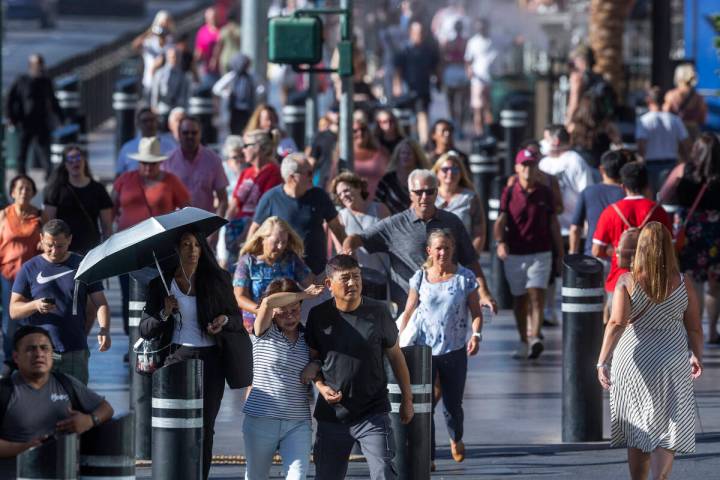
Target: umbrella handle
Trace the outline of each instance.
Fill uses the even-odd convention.
[[[155,263],[157,269],[160,275],[160,278],[163,285],[168,296],[170,296],[170,292],[167,284],[165,281],[161,267],[154,251],[153,252],[153,256]]]

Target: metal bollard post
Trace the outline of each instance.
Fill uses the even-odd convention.
[[[528,115],[526,111],[520,110],[502,110],[500,114],[501,119],[500,124],[504,129],[504,138],[506,145],[506,154],[502,172],[503,175],[512,175],[514,172],[514,164],[515,157],[523,140],[527,123]]]
[[[80,128],[78,124],[69,124],[55,129],[52,133],[52,140],[50,148],[51,154],[50,160],[53,167],[62,162],[64,149],[69,145],[74,144],[79,144]]]
[[[160,479],[181,478],[187,480],[201,479],[203,470],[203,361],[196,359],[190,359],[160,368],[153,374],[152,421],[152,477]]]
[[[34,479],[43,480],[56,479],[75,480],[77,476],[77,454],[78,438],[76,434],[58,435],[38,446],[20,453],[16,459],[16,471],[18,479]]]
[[[603,415],[602,390],[597,380],[597,373],[594,366],[598,357],[603,337],[603,318],[604,296],[603,265],[596,259],[585,255],[569,255],[564,258],[562,296],[563,334],[563,351],[562,442],[599,441],[603,439]]]
[[[299,150],[302,151],[305,144],[305,125],[306,109],[304,105],[285,105],[282,109],[282,117],[283,123],[289,135],[295,142]]]
[[[488,213],[488,219],[491,224],[491,228],[488,229],[488,235],[490,239],[489,248],[491,257],[492,273],[492,284],[491,289],[499,309],[511,309],[513,305],[513,299],[505,275],[503,261],[497,257],[497,245],[492,234],[492,226],[498,217],[501,197],[506,181],[504,177],[495,177],[491,183],[491,190],[490,197],[488,201],[489,208]]]
[[[151,411],[152,377],[139,374],[135,371],[135,356],[132,348],[140,337],[139,328],[140,321],[145,302],[148,284],[157,275],[157,271],[151,268],[147,268],[129,273],[129,296],[128,300],[129,316],[129,336],[130,400],[130,407],[134,412],[134,418],[135,426],[134,430],[135,458],[139,460],[150,460],[152,451],[151,446]]]
[[[55,95],[65,118],[67,123],[75,122],[79,113],[81,105],[81,97],[79,91],[79,80],[77,75],[69,75],[60,79],[55,82]]]
[[[115,479],[122,480],[135,479],[134,428],[133,414],[131,413],[113,419],[86,432],[80,438],[80,455],[79,480]]]
[[[201,140],[204,145],[217,150],[218,137],[218,133],[213,123],[214,109],[214,102],[211,87],[201,86],[194,90],[193,96],[189,100],[188,107],[188,114],[195,117],[199,120],[201,128]]]
[[[116,154],[119,152],[123,144],[129,140],[135,137],[135,113],[139,99],[138,88],[137,82],[135,78],[122,78],[115,83],[115,90],[112,97],[116,120],[116,129],[115,140]]]
[[[390,416],[395,444],[395,451],[394,463],[400,480],[430,480],[432,396],[431,361],[432,353],[429,346],[410,346],[402,348],[409,371],[411,387],[413,394],[413,404],[415,414],[412,421],[406,426],[401,423],[399,412],[402,397],[400,388],[388,361],[385,362],[385,368],[388,379],[388,386],[391,409]]]
[[[492,179],[498,175],[499,169],[498,161],[495,155],[497,148],[497,141],[491,136],[473,138],[471,154],[469,158],[469,165],[474,185],[484,209],[485,213],[490,211],[489,200]],[[487,217],[487,232],[491,232],[492,225],[494,220]],[[490,242],[486,242],[485,248],[488,249]],[[497,212],[497,205],[495,208]]]

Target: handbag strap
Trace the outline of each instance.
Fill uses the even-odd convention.
[[[137,176],[138,184],[140,188],[142,195],[144,201],[150,215],[152,218],[153,214],[152,209],[148,201],[142,179],[141,178],[139,174]]]
[[[94,228],[97,233],[99,233],[98,228],[97,221],[94,221],[88,211],[87,211],[77,193],[72,185],[68,184],[68,189],[81,210],[88,221]]]
[[[708,187],[709,182],[705,182],[696,196],[686,217],[683,224],[683,228],[686,227],[690,219],[695,212],[702,198]]]

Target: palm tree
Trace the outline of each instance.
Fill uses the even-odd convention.
[[[595,57],[595,71],[603,76],[611,83],[618,94],[624,91],[623,37],[625,22],[635,4],[635,0],[591,0],[590,5],[589,38],[591,47]],[[624,97],[620,94],[619,98]]]

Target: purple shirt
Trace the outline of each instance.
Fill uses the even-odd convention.
[[[223,190],[223,196],[228,185],[228,181],[224,171],[220,157],[210,149],[201,145],[194,159],[188,160],[184,156],[180,146],[170,153],[168,159],[162,163],[162,169],[178,176],[191,194],[191,206],[204,209],[211,212],[215,211],[213,205],[214,201],[213,192],[219,190]]]

